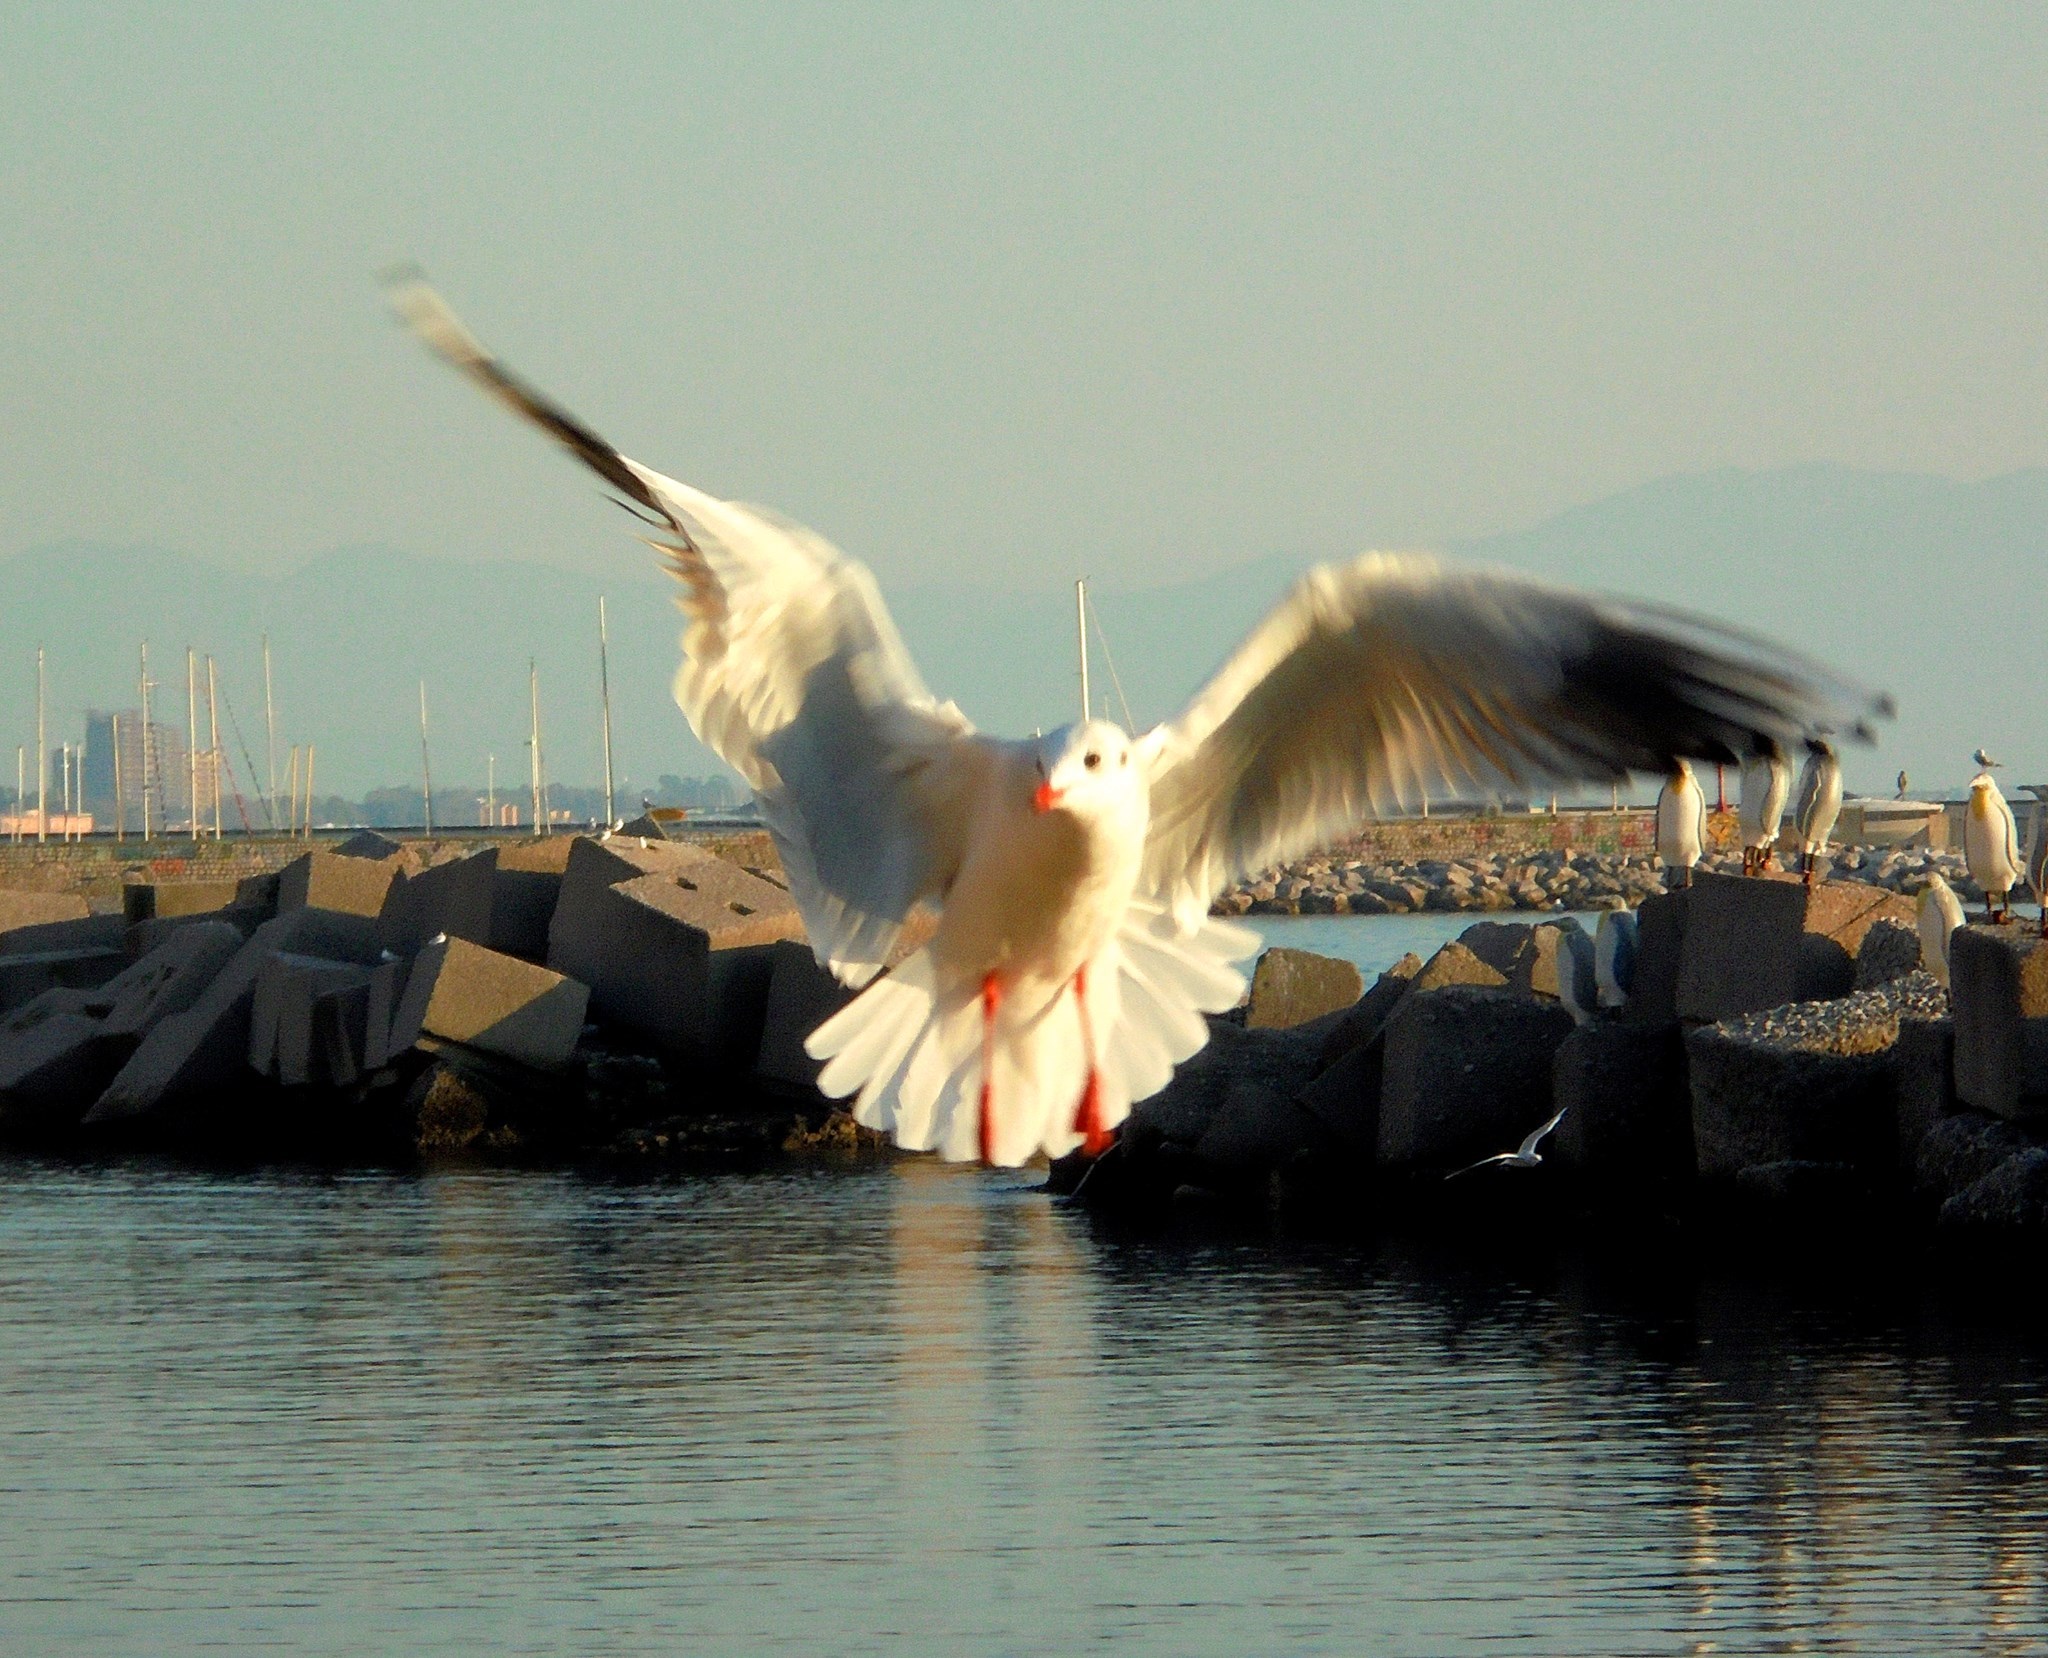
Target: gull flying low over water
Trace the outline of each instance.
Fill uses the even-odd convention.
[[[1523,1168],[1535,1168],[1544,1161],[1538,1147],[1557,1127],[1569,1108],[1561,1107],[1553,1116],[1529,1134],[1515,1151],[1496,1154],[1454,1171],[1445,1177],[1447,1181],[1483,1168],[1495,1166]]]
[[[1431,794],[1522,792],[1541,781],[1606,782],[1669,768],[1680,755],[1728,764],[1836,721],[1859,726],[1889,705],[1758,639],[1660,607],[1582,595],[1511,574],[1375,553],[1309,573],[1177,715],[1138,736],[1094,718],[1020,741],[985,735],[923,685],[867,571],[812,532],[764,510],[718,499],[632,461],[500,365],[420,281],[393,286],[393,306],[432,349],[566,447],[637,512],[676,582],[685,623],[674,693],[693,730],[754,789],[817,958],[860,994],[808,1039],[827,1095],[855,1097],[855,1117],[911,1148],[1000,1164],[1106,1146],[1110,1130],[1208,1039],[1204,1014],[1236,1004],[1256,936],[1208,917],[1212,899],[1235,879],[1323,844],[1367,815]],[[930,940],[888,969],[907,921],[936,909]]]

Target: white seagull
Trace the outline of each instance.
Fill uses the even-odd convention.
[[[1818,735],[1807,740],[1808,758],[1802,773],[1794,823],[1802,846],[1802,873],[1805,885],[1812,888],[1819,859],[1824,855],[1843,801],[1843,785],[1839,761],[1832,745]]]
[[[1740,776],[1740,820],[1744,852],[1744,874],[1761,875],[1771,870],[1775,846],[1791,791],[1791,767],[1782,752],[1773,751],[1752,756],[1744,761]]]
[[[1919,894],[1916,903],[1916,925],[1921,947],[1921,966],[1946,988],[1950,982],[1949,948],[1951,935],[1964,924],[1964,913],[1959,899],[1943,877],[1936,871]]]
[[[1522,1168],[1535,1168],[1544,1160],[1537,1147],[1555,1129],[1566,1114],[1568,1107],[1561,1107],[1557,1112],[1525,1138],[1516,1151],[1495,1154],[1444,1176],[1447,1181],[1484,1167],[1495,1166]]]
[[[1256,936],[1208,917],[1214,895],[1245,874],[1308,851],[1370,814],[1431,793],[1525,792],[1537,780],[1612,782],[1687,755],[1724,762],[1839,719],[1891,712],[1814,666],[1741,634],[1662,608],[1582,595],[1512,575],[1376,553],[1309,573],[1175,718],[1137,737],[1098,719],[1017,741],[985,735],[924,687],[865,569],[810,531],[760,509],[720,500],[637,464],[501,367],[422,282],[394,285],[393,306],[427,345],[564,445],[635,508],[679,586],[685,626],[674,695],[697,735],[753,788],[818,959],[860,994],[809,1037],[828,1096],[855,1096],[855,1117],[911,1148],[1003,1165],[1107,1146],[1110,1131],[1208,1039],[1204,1014],[1236,1004]],[[905,923],[936,909],[930,939],[884,974]]]
[[[1984,892],[1987,920],[2000,924],[2010,922],[2009,894],[2025,877],[2016,822],[2011,808],[1986,768],[1971,781],[1964,826],[1964,852],[1970,876]],[[1997,765],[1979,749],[1976,758],[1987,767]]]
[[[1706,843],[1706,810],[1703,791],[1688,760],[1678,757],[1660,792],[1656,803],[1655,828],[1657,853],[1671,886],[1689,886]]]

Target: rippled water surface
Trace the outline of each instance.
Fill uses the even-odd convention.
[[[1706,1244],[1671,1258],[1637,1237],[1460,1245],[1121,1234],[996,1175],[907,1162],[632,1185],[526,1173],[215,1175],[155,1166],[0,1163],[0,1645],[10,1652],[316,1651],[1029,1653],[1099,1647],[1162,1653],[2048,1652],[2048,1420],[2036,1285],[1963,1299],[1940,1267],[1874,1260],[1860,1246],[1795,1275]]]

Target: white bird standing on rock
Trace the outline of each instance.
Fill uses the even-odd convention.
[[[2025,877],[2014,813],[1987,769],[1998,764],[1979,749],[1975,758],[1987,768],[1972,779],[1964,824],[1964,853],[1970,876],[1985,893],[1986,920],[1999,924],[2010,922],[2009,894]]]
[[[1791,790],[1791,768],[1783,753],[1774,750],[1745,759],[1740,774],[1740,821],[1744,852],[1744,872],[1747,876],[1768,873]]]
[[[1824,855],[1843,801],[1843,785],[1839,761],[1832,744],[1818,736],[1807,739],[1808,758],[1802,773],[1798,803],[1795,812],[1795,825],[1802,847],[1802,874],[1806,887],[1813,887],[1819,859]]]
[[[1959,899],[1943,877],[1936,871],[1919,894],[1916,903],[1916,924],[1921,947],[1921,964],[1944,988],[1950,984],[1949,945],[1952,933],[1964,924],[1964,913]]]
[[[1176,718],[1138,737],[1097,719],[1018,742],[986,736],[923,686],[867,572],[812,532],[760,510],[714,498],[635,463],[499,366],[422,282],[395,287],[394,307],[430,347],[560,442],[639,510],[680,589],[686,624],[674,695],[694,730],[753,787],[816,955],[847,985],[867,988],[810,1036],[826,1094],[856,1096],[855,1117],[911,1148],[1000,1164],[1106,1146],[1110,1130],[1208,1039],[1204,1014],[1236,1004],[1256,935],[1208,918],[1212,899],[1236,878],[1318,847],[1371,812],[1431,793],[1525,792],[1536,780],[1611,781],[1690,755],[1724,762],[1837,719],[1891,712],[1821,670],[1749,637],[1657,607],[1591,598],[1512,575],[1378,553],[1309,573]],[[938,910],[930,941],[878,978],[912,915]]]
[[[1675,763],[1658,796],[1656,807],[1656,847],[1670,886],[1689,886],[1706,843],[1706,811],[1704,793],[1688,761],[1680,756]]]

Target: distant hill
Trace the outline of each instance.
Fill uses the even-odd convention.
[[[484,782],[485,754],[496,753],[500,787],[524,786],[528,656],[538,659],[550,776],[585,783],[599,776],[596,607],[608,592],[618,769],[632,790],[662,774],[712,770],[667,697],[678,627],[661,576],[626,553],[608,584],[547,566],[460,564],[371,547],[339,549],[276,581],[249,581],[185,554],[69,542],[0,561],[0,743],[32,741],[34,647],[48,646],[53,740],[81,733],[83,707],[133,705],[137,641],[148,636],[161,713],[183,721],[185,644],[216,653],[223,685],[258,769],[263,765],[259,636],[272,636],[282,744],[317,744],[319,785],[353,795],[418,773],[417,681],[427,679],[436,782]],[[2048,743],[2037,737],[2033,643],[2048,627],[2048,471],[2029,471],[1979,483],[1806,467],[1669,478],[1452,551],[1565,581],[1680,603],[1788,640],[1897,694],[1903,715],[1879,751],[1852,760],[1851,783],[1875,788],[1905,765],[1919,788],[1959,782],[1979,741],[2011,760],[2015,774],[2048,775]],[[1076,695],[1072,589],[1055,583],[1026,595],[980,587],[892,589],[887,598],[931,685],[988,727],[1016,733],[1071,718]],[[1275,549],[1253,562],[1182,584],[1133,591],[1102,582],[1095,596],[1134,719],[1142,725],[1172,712],[1308,561]],[[1097,694],[1121,713],[1114,680],[1097,651]],[[248,769],[231,734],[227,747],[238,772]]]

